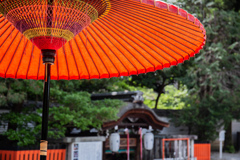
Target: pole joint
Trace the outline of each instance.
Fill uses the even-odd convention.
[[[56,50],[52,50],[46,49],[47,50],[42,50],[42,57],[43,55],[42,59],[44,64],[54,64],[56,52]]]

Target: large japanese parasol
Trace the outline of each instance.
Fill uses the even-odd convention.
[[[41,159],[46,158],[47,152],[47,123],[49,100],[49,89],[50,79],[58,80],[63,79],[69,80],[76,79],[110,78],[150,72],[172,66],[183,62],[198,53],[205,43],[206,37],[205,29],[198,19],[185,11],[173,5],[163,2],[155,0],[0,0],[0,10],[1,14],[0,23],[0,76],[6,78],[45,80],[42,134],[41,149]]]

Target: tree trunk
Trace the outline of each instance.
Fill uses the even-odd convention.
[[[224,151],[228,151],[230,149],[227,149],[231,146],[233,146],[232,137],[232,125],[230,120],[226,125],[225,123],[225,132],[226,130],[225,134],[224,149]]]
[[[157,109],[158,103],[160,97],[162,92],[158,92],[158,96],[157,96],[155,105],[155,109]]]

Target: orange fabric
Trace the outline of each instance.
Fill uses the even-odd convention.
[[[170,6],[170,10],[154,7],[152,2],[147,4],[131,0],[111,0],[111,8],[109,13],[105,16],[95,21],[73,39],[68,42],[61,48],[57,52],[55,63],[51,69],[51,79],[57,80],[62,79],[70,80],[75,79],[111,78],[112,77],[126,76],[154,71],[179,64],[198,53],[205,43],[206,38],[206,34],[205,30],[198,20],[186,12],[174,6]],[[4,17],[0,16],[0,76],[6,78],[37,79],[44,79],[44,67],[40,51],[37,47],[33,46],[32,42],[23,37],[21,33],[14,28]]]

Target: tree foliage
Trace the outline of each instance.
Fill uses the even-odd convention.
[[[77,81],[52,81],[51,92],[51,101],[55,106],[50,107],[49,112],[49,130],[48,134],[49,138],[58,138],[63,137],[66,133],[68,128],[81,128],[81,130],[87,130],[91,127],[99,129],[104,121],[116,119],[116,116],[122,103],[121,101],[113,100],[91,101],[89,93],[79,91],[84,85],[94,83],[90,81],[81,83]],[[6,132],[2,133],[2,135],[6,136],[9,140],[14,141],[20,146],[34,144],[40,139],[41,125],[41,117],[42,109],[38,109],[36,103],[42,100],[42,81],[24,80],[0,79],[0,91],[1,103],[0,108],[9,110],[9,112],[0,113],[0,125],[8,123],[8,128]],[[91,90],[97,92],[102,92],[102,88],[103,88],[109,85],[108,90],[112,90],[109,84],[113,84],[112,80],[104,80],[97,83]],[[121,88],[121,83],[118,87],[117,85],[112,85],[115,90],[117,87]],[[119,81],[115,81],[114,83],[120,83]],[[31,104],[28,103],[30,100]]]
[[[137,76],[132,76],[128,83],[133,86],[138,87],[143,87],[152,88],[154,92],[158,93],[157,94],[155,101],[155,107],[153,108],[157,109],[158,107],[158,105],[161,95],[163,95],[165,91],[165,87],[169,85],[173,85],[173,84],[177,83],[177,79],[186,73],[184,68],[188,65],[187,64],[179,67],[174,66],[174,67],[163,69],[165,70],[160,70],[155,72],[151,72],[146,74],[142,74]]]
[[[188,91],[186,86],[181,86],[177,88],[176,86],[172,85],[166,85],[168,86],[164,87],[164,93],[160,95],[159,101],[157,107],[157,109],[169,109],[176,110],[183,109],[186,105],[184,101],[182,100],[187,97],[188,97]],[[153,109],[155,108],[155,101],[158,95],[157,93],[152,90],[154,89],[147,88],[135,87],[135,90],[138,90],[143,92],[144,94],[143,96],[144,100],[144,104]]]
[[[62,100],[59,100],[60,106],[58,107],[51,107],[49,111],[49,137],[59,138],[64,136],[67,130],[67,129],[78,128],[82,130],[88,130],[92,128],[100,129],[103,122],[116,119],[119,109],[123,104],[123,102],[118,100],[112,100],[108,99],[96,101],[91,101],[89,93],[85,92],[79,92],[64,96]],[[41,114],[41,109],[37,111]]]
[[[184,110],[180,115],[177,120],[180,124],[184,124],[190,127],[192,132],[198,135],[200,140],[215,140],[219,127],[224,124],[226,130],[228,131],[228,127],[230,126],[232,119],[236,119],[240,118],[239,111],[240,111],[239,104],[240,102],[238,97],[240,89],[240,62],[240,26],[239,7],[235,6],[240,2],[232,1],[228,3],[224,0],[218,0],[212,1],[208,0],[202,1],[198,1],[182,0],[182,6],[188,10],[194,12],[196,16],[202,19],[207,32],[207,42],[203,51],[192,60],[193,63],[187,69],[187,74],[181,78],[181,81],[188,86],[190,96],[192,97],[187,102],[191,107]],[[226,142],[231,142],[230,132],[227,131]]]

